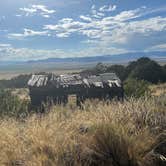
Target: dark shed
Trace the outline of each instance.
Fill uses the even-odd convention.
[[[57,75],[52,74],[36,75],[32,75],[31,79],[28,82],[30,93],[31,102],[33,106],[39,106],[44,102],[52,101],[56,104],[67,104],[68,100],[68,95],[73,94],[77,95],[77,105],[79,106],[87,99],[93,99],[97,98],[101,100],[106,100],[111,99],[115,97],[119,99],[123,99],[123,87],[121,81],[116,75],[115,73],[104,73],[104,74],[88,76],[89,77],[84,77],[79,74],[75,74]]]

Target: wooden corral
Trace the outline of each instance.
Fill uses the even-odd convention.
[[[32,75],[32,76],[28,83],[30,94],[31,102],[32,106],[39,106],[44,102],[52,102],[55,104],[61,104],[66,105],[68,102],[68,96],[74,94],[75,94],[77,98],[76,104],[81,107],[81,103],[84,103],[86,99],[97,99],[95,98],[102,100],[110,100],[115,97],[120,100],[123,99],[123,93],[124,93],[122,84],[120,80],[116,75],[115,73],[105,73],[103,74],[84,77],[78,74],[72,75],[61,75],[57,76],[53,74],[37,75]]]

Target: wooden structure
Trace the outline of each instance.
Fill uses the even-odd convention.
[[[77,105],[80,106],[87,99],[93,99],[97,98],[101,100],[109,100],[116,97],[118,100],[123,99],[123,88],[122,84],[120,80],[116,75],[115,73],[104,73],[104,74],[88,76],[89,77],[84,77],[78,74],[70,75],[59,75],[59,76],[52,74],[36,75],[32,75],[31,79],[28,82],[28,84],[30,92],[31,104],[34,106],[40,106],[43,102],[47,102],[51,101],[55,104],[64,104],[64,105],[68,103],[68,95],[75,94],[77,98]]]

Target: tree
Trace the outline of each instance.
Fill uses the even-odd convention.
[[[131,72],[129,75],[129,77],[135,78],[140,80],[144,80],[152,83],[158,83],[159,81],[162,82],[164,81],[164,73],[162,67],[154,61],[145,59],[141,59],[137,61],[137,65],[135,67]]]
[[[107,71],[107,65],[106,67],[103,63],[99,62],[94,68],[88,69],[81,72],[81,75],[87,76],[88,75],[96,75],[104,73]]]
[[[166,65],[164,65],[162,69],[164,74],[162,75],[164,75],[163,78],[163,82],[166,82]]]
[[[107,68],[104,64],[100,62],[101,63],[98,63],[94,69],[94,70],[96,74],[100,74],[106,72]]]
[[[134,97],[138,98],[144,96],[148,91],[149,93],[149,83],[147,81],[134,79],[132,78],[127,79],[124,83],[124,85],[125,95],[129,97]]]
[[[106,71],[107,72],[112,72],[116,73],[119,78],[123,81],[126,79],[126,75],[125,66],[121,65],[113,65],[109,67],[108,67]]]

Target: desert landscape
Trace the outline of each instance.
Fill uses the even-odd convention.
[[[105,166],[109,165],[114,166],[119,165],[130,166],[128,165],[137,166],[159,166],[165,164],[165,149],[166,99],[166,87],[164,81],[161,84],[162,79],[166,78],[158,75],[149,78],[146,74],[141,72],[141,69],[149,63],[155,63],[159,68],[165,68],[154,61],[147,58],[142,58],[130,63],[121,70],[124,65],[114,65],[106,66],[100,62],[95,67],[80,71],[74,72],[79,73],[94,73],[93,74],[109,72],[116,72],[123,82],[125,96],[123,101],[118,101],[116,98],[111,100],[89,99],[82,103],[82,107],[77,106],[76,97],[73,95],[68,96],[68,105],[43,103],[44,113],[40,111],[41,107],[36,110],[31,108],[31,103],[30,92],[28,86],[27,78],[30,79],[30,75],[23,75],[7,80],[1,80],[0,85],[5,87],[1,88],[0,99],[1,104],[0,108],[1,112],[0,127],[0,165],[32,165],[36,166],[41,165],[47,166],[71,165],[75,166],[80,165],[93,166],[91,165],[101,166]],[[147,72],[152,71],[158,72],[153,65],[149,65],[146,69]],[[135,78],[133,71],[137,71],[137,66],[140,66],[140,72]],[[157,83],[151,83],[145,80],[146,79],[153,79]],[[135,79],[139,77],[143,77],[145,81]],[[131,73],[126,73],[130,69]],[[133,62],[135,65],[132,67]],[[159,84],[157,80],[160,80]]]
[[[0,4],[0,166],[166,166],[166,2],[162,0],[61,0],[4,0]]]

